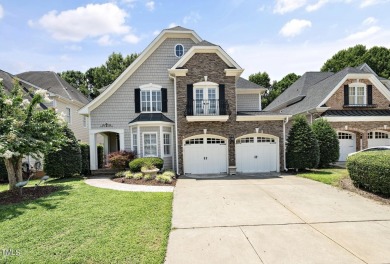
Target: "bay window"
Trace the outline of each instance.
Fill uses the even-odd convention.
[[[144,157],[151,156],[157,156],[157,133],[143,133],[143,155]]]

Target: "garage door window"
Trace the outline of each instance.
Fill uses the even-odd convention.
[[[185,142],[185,145],[190,145],[199,144],[203,144],[203,138],[197,138],[193,139],[187,140]]]
[[[338,139],[351,139],[352,141],[352,134],[346,133],[338,133]]]
[[[254,143],[254,137],[247,137],[245,138],[241,138],[236,140],[236,144],[250,143]]]
[[[261,137],[257,137],[257,142],[260,143],[266,142],[273,143],[276,141],[272,138]]]
[[[388,139],[389,137],[390,136],[386,133],[380,132],[372,132],[368,133],[368,139]]]
[[[225,144],[225,140],[216,138],[207,138],[207,144]]]

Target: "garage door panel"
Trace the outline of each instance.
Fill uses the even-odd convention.
[[[390,145],[390,139],[389,133],[387,133],[380,131],[373,131],[368,134],[368,147],[383,146],[385,146]]]
[[[339,161],[346,161],[349,153],[355,152],[356,150],[356,135],[353,133],[342,132],[338,132],[339,144],[339,150],[340,152]]]

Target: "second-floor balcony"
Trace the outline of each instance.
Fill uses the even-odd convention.
[[[226,100],[211,99],[207,100],[194,100],[187,102],[186,113],[187,121],[215,121],[226,122],[229,116],[228,104]]]

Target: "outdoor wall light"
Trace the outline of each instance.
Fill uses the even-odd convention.
[[[203,129],[204,134],[207,134],[207,129]]]
[[[229,135],[229,139],[230,143],[234,144],[232,143],[234,143],[234,139],[235,139],[234,135]]]

